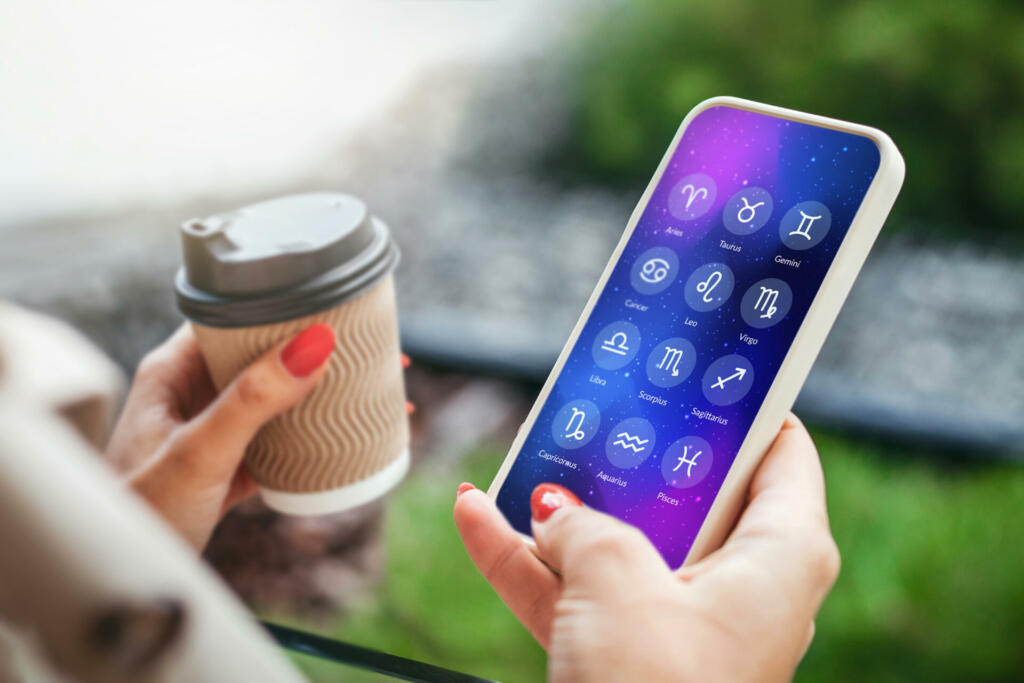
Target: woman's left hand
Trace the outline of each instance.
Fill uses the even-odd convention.
[[[215,525],[230,508],[255,492],[256,486],[241,463],[248,444],[264,424],[300,401],[311,391],[324,372],[336,339],[332,328],[323,324],[311,326],[291,340],[273,348],[241,372],[219,395],[213,386],[190,325],[184,325],[163,344],[149,353],[140,363],[125,406],[106,451],[107,459],[126,476],[131,486],[197,549],[205,547]]]

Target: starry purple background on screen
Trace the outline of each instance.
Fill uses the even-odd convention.
[[[880,156],[874,142],[862,136],[718,105],[697,115],[687,128],[538,417],[498,495],[498,506],[517,530],[530,534],[529,495],[539,482],[556,482],[572,490],[588,505],[626,521],[642,529],[673,568],[683,562],[848,229],[879,166]],[[739,305],[749,287],[766,278],[782,279],[792,291],[792,307],[776,324],[761,330],[746,324]],[[789,209],[804,201],[822,202],[831,213],[831,227],[822,242],[806,250],[789,249],[780,239],[780,221]],[[714,405],[706,396],[702,377],[716,359],[732,354],[742,355],[752,367],[753,382],[745,396],[731,405]],[[718,308],[701,313],[688,306],[683,291],[692,272],[707,263],[725,263],[736,278],[733,291]],[[647,377],[648,358],[665,339],[682,338],[692,343],[697,355],[694,369],[683,382],[664,389]],[[723,225],[723,209],[736,192],[753,187],[766,189],[772,200],[772,212],[763,227],[748,235],[733,234]],[[628,364],[614,371],[597,366],[593,353],[597,333],[615,321],[629,321],[640,331],[639,350]],[[678,256],[679,265],[671,285],[655,294],[642,294],[631,284],[631,270],[641,254],[654,247],[668,247]],[[668,446],[685,437],[697,437],[711,446],[711,466],[691,469],[701,479],[688,488],[675,488],[663,474],[663,460],[676,459],[678,448],[666,456]],[[563,449],[554,439],[553,430],[574,428],[552,422],[564,405],[579,398],[591,402],[601,413],[596,433],[581,448]],[[653,428],[653,438],[643,445],[643,461],[628,470],[616,466],[608,456],[615,426],[628,418],[644,418]],[[698,172],[710,178],[716,187],[709,210],[695,218],[678,218],[680,199],[669,200],[684,179]]]

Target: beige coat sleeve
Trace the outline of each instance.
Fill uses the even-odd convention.
[[[0,680],[68,680],[118,683],[124,681],[297,681],[303,679],[244,608],[176,535],[143,503],[121,485],[92,450],[107,432],[121,381],[115,368],[73,331],[60,324],[0,302]]]

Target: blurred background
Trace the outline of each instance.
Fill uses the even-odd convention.
[[[310,520],[280,519],[253,501],[229,516],[206,557],[259,615],[387,651],[501,680],[537,680],[544,675],[543,653],[470,566],[449,518],[458,482],[489,483],[671,137],[688,110],[708,96],[729,94],[877,126],[891,134],[908,163],[904,191],[796,406],[815,434],[824,461],[833,529],[843,556],[843,571],[817,622],[817,637],[797,675],[800,680],[1024,680],[1024,205],[1024,4],[1007,0],[784,2],[563,2],[480,0],[239,4],[191,0],[158,7],[116,0],[80,4],[8,0],[0,10],[0,296],[69,320],[131,372],[141,355],[180,324],[169,286],[179,258],[176,229],[182,221],[265,198],[306,190],[341,190],[361,195],[394,230],[404,253],[398,276],[404,346],[415,361],[407,382],[414,402],[414,472],[389,500],[354,513]],[[322,661],[296,658],[315,680],[359,677]]]

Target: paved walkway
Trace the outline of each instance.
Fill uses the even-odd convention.
[[[364,137],[333,150],[280,193],[333,187],[361,194],[394,229],[404,252],[398,282],[407,343],[422,353],[460,365],[474,364],[532,378],[544,376],[589,294],[643,187],[616,194],[593,188],[558,188],[539,181],[535,169],[565,120],[557,75],[510,67],[501,88],[485,84],[474,70],[441,72],[414,91],[387,118],[374,122]],[[813,420],[958,451],[985,453],[1024,452],[1024,266],[1019,257],[971,247],[924,244],[902,238],[885,241],[873,254],[812,373],[798,407]],[[128,367],[176,321],[169,285],[178,260],[176,225],[183,219],[259,199],[255,197],[216,197],[169,207],[0,228],[8,248],[0,252],[0,294],[71,319]]]

